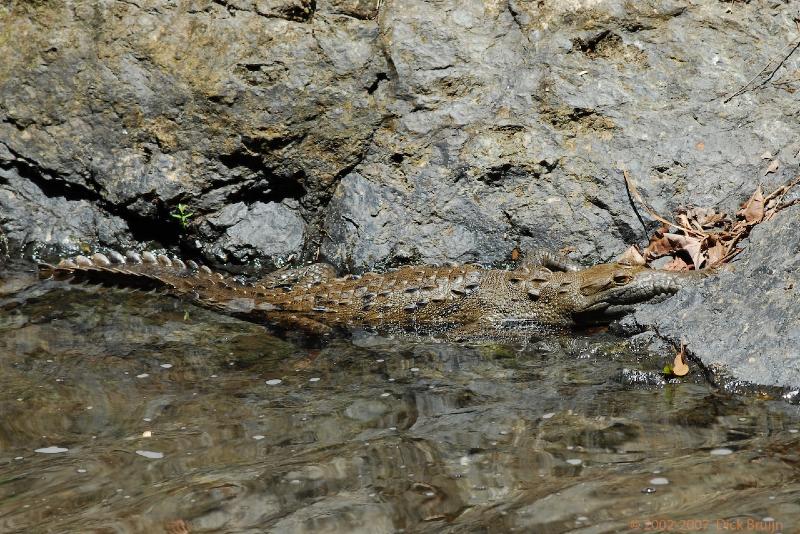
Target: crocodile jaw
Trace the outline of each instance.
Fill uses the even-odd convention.
[[[613,283],[613,275],[609,280],[608,286],[592,294],[585,296],[584,305],[573,312],[573,319],[577,324],[598,323],[605,323],[634,311],[637,304],[659,302],[678,292],[682,288],[708,275],[703,271],[669,271],[657,270],[641,267],[621,267],[631,278],[628,282],[617,285]]]

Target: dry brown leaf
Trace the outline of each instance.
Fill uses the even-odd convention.
[[[773,160],[767,168],[765,172],[765,174],[775,173],[778,169],[780,165],[779,161],[777,160]]]
[[[668,271],[686,271],[691,270],[691,264],[686,263],[682,258],[676,257],[670,262],[665,265],[662,269]]]
[[[702,250],[702,241],[695,237],[671,233],[664,235],[664,238],[668,239],[675,251],[685,251],[691,259],[696,269],[699,269],[705,260],[705,256]]]
[[[662,269],[677,271],[715,267],[729,262],[742,251],[736,245],[747,237],[754,226],[773,217],[777,213],[793,204],[800,204],[800,198],[784,203],[783,198],[792,188],[800,183],[800,175],[764,197],[762,189],[759,185],[750,198],[742,204],[735,220],[714,209],[696,207],[686,210],[682,210],[676,214],[676,222],[672,222],[656,214],[644,203],[627,171],[622,171],[631,196],[641,203],[652,217],[663,224],[651,237],[649,244],[640,255],[647,265],[659,257],[672,256],[671,261]],[[631,249],[622,255],[618,261],[634,263],[640,261]]]
[[[673,363],[672,372],[675,376],[686,376],[689,372],[689,368],[686,362],[685,357],[685,345],[681,342],[681,347],[676,355]]]
[[[690,228],[693,226],[688,217],[687,214],[683,213],[679,213],[676,218],[679,225],[683,228]]]
[[[687,216],[691,222],[692,220],[694,225],[699,224],[700,229],[706,229],[713,228],[721,222],[725,220],[726,216],[724,213],[720,213],[711,208],[693,208],[687,211]]]
[[[621,254],[616,261],[617,263],[634,266],[637,265],[645,265],[646,261],[636,246],[632,245]]]
[[[742,206],[737,215],[744,219],[748,225],[753,225],[762,221],[764,216],[764,197],[760,184],[753,194]]]
[[[724,242],[714,236],[711,236],[706,240],[707,246],[706,254],[707,258],[707,266],[713,266],[720,262],[730,252],[730,247],[725,245]]]
[[[644,251],[644,256],[649,260],[655,259],[661,257],[672,254],[675,250],[670,240],[663,235],[659,237],[654,236],[650,238],[650,242]]]

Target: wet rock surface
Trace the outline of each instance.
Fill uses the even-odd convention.
[[[763,180],[766,190],[797,175],[800,127],[790,111],[796,109],[798,54],[783,59],[796,32],[797,6],[778,2],[573,1],[509,2],[393,0],[195,0],[179,6],[163,0],[105,3],[10,2],[0,7],[0,225],[14,255],[141,246],[171,249],[213,264],[278,266],[290,259],[324,258],[346,271],[425,261],[504,262],[514,247],[566,249],[580,262],[609,260],[657,226],[646,217],[644,226],[633,210],[619,169],[630,169],[644,198],[660,213],[669,214],[682,205],[718,206],[730,212]],[[716,320],[702,314],[716,299],[738,307],[741,270],[709,281],[695,294],[698,315],[681,326],[698,342]],[[792,310],[790,289],[749,304],[753,329],[775,309]],[[780,382],[778,361],[761,370],[737,358],[731,367],[747,378]],[[796,354],[796,337],[788,321],[775,332],[790,354]],[[777,233],[759,232],[765,250],[781,250]],[[185,226],[172,216],[179,202],[193,214]],[[644,315],[638,319],[677,340],[667,322],[648,321]],[[753,337],[751,352],[766,349]],[[754,258],[748,272],[763,266]]]

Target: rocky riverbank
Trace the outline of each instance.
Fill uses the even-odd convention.
[[[716,206],[731,212],[762,181],[769,190],[799,174],[800,128],[796,115],[799,54],[789,54],[797,36],[797,7],[787,2],[580,1],[509,2],[381,0],[198,0],[176,3],[159,0],[60,3],[19,1],[0,6],[0,222],[13,254],[44,255],[98,248],[157,247],[200,258],[217,266],[266,269],[295,260],[323,257],[345,271],[413,262],[455,260],[504,263],[515,247],[568,249],[576,260],[589,263],[611,259],[630,243],[642,243],[658,222],[639,219],[632,209],[620,169],[629,169],[646,201],[662,214],[687,205]],[[742,378],[800,387],[796,286],[788,289],[798,260],[785,235],[797,221],[797,211],[787,211],[755,233],[736,269],[635,318],[673,341],[682,337],[703,361],[724,358]],[[752,341],[718,327],[746,324]],[[764,370],[735,363],[763,357]],[[187,205],[188,219],[175,218],[178,203]],[[757,290],[768,296],[742,300]],[[708,335],[725,337],[710,344]]]

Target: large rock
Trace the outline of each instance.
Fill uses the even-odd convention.
[[[9,168],[17,160],[25,163],[27,181],[74,201],[86,200],[124,220],[130,233],[139,241],[158,240],[159,244],[213,250],[222,243],[202,243],[195,247],[204,218],[229,204],[301,201],[303,218],[315,222],[336,181],[356,165],[385,113],[380,90],[388,66],[377,45],[379,30],[369,3],[340,1],[329,4],[303,1],[194,1],[177,5],[168,1],[110,2],[13,2],[0,7],[0,94],[4,95],[0,108],[0,167]],[[179,201],[189,206],[195,217],[186,231],[169,215]],[[275,226],[264,220],[265,242],[281,238]],[[102,244],[90,227],[80,239],[94,245]],[[38,233],[26,239],[54,243]],[[13,201],[15,212],[24,212],[24,205]],[[262,259],[271,259],[269,250],[259,250]],[[303,245],[294,243],[299,254]]]
[[[786,114],[795,96],[773,82],[726,101],[755,71],[753,63],[766,63],[784,47],[792,26],[789,7],[718,3],[687,6],[684,2],[515,2],[495,4],[455,0],[448,2],[405,1],[384,3],[380,20],[393,76],[394,116],[377,130],[364,161],[338,185],[327,215],[323,253],[337,264],[359,269],[397,258],[495,261],[508,255],[514,245],[570,247],[580,259],[595,261],[610,258],[646,233],[632,210],[620,169],[629,168],[646,200],[659,212],[667,213],[684,204],[718,205],[731,210],[752,188],[771,162],[760,157],[766,150],[784,164],[770,182],[785,180],[795,172],[800,129]],[[775,34],[776,15],[782,14],[785,31]],[[747,52],[747,42],[759,47]]]
[[[0,168],[0,259],[9,253],[8,240],[17,244],[27,243],[33,250],[28,252],[41,255],[43,245],[57,247],[60,251],[81,252],[88,246],[100,243],[112,245],[117,248],[126,248],[132,241],[128,228],[124,220],[104,210],[92,202],[82,199],[72,200],[60,191],[55,192],[38,186],[16,167]]]
[[[780,214],[772,221],[761,224],[754,229],[746,249],[734,264],[695,287],[685,289],[663,303],[643,307],[623,322],[629,327],[645,327],[655,329],[660,336],[676,344],[685,343],[688,350],[723,381],[732,378],[756,384],[800,389],[800,232],[800,204]]]
[[[207,255],[216,257],[222,262],[236,262],[240,263],[255,262],[265,255],[273,259],[273,267],[280,266],[302,247],[306,225],[302,219],[296,212],[286,205],[277,203],[254,203],[249,206],[242,202],[228,205],[219,211],[207,217],[203,233],[213,234],[224,230],[224,236],[215,242],[216,244],[206,251]]]

